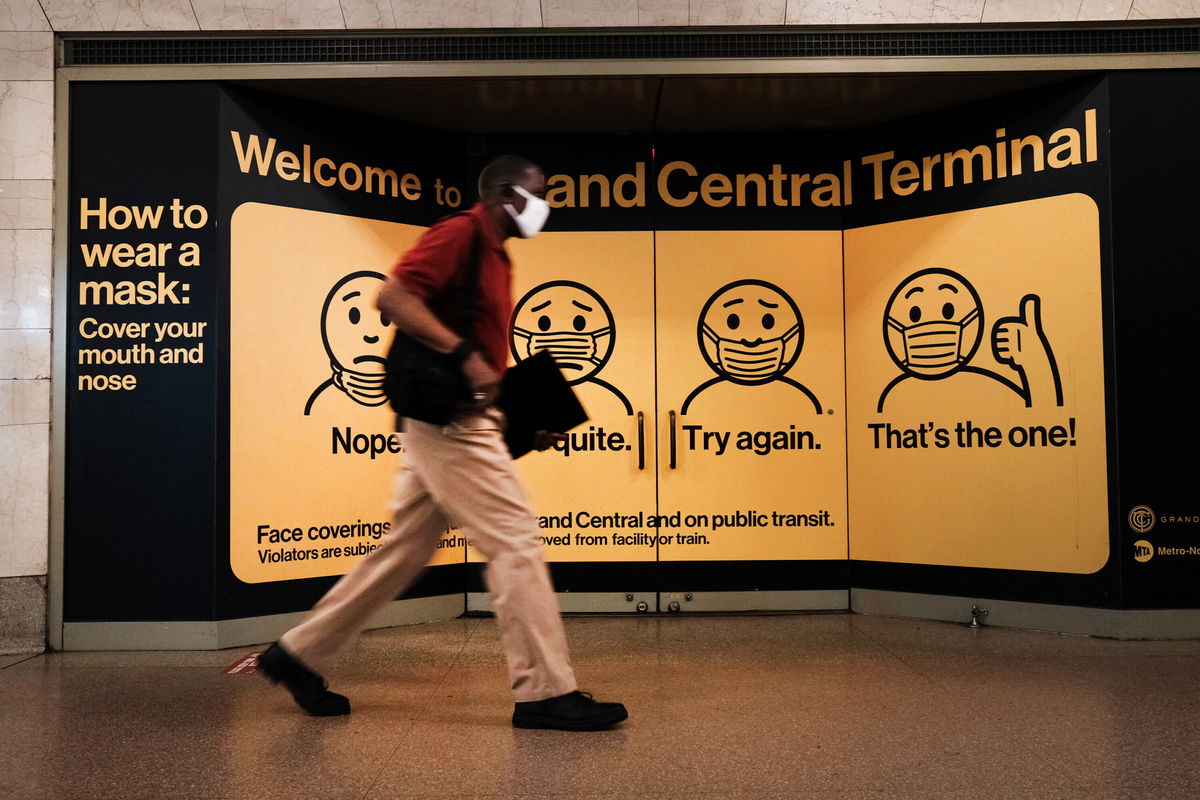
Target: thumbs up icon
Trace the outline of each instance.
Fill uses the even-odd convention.
[[[1022,298],[1019,316],[1001,318],[994,324],[992,340],[994,354],[997,361],[1019,367],[1024,366],[1035,350],[1040,351],[1042,347],[1041,340],[1045,338],[1041,320],[1041,300],[1036,294],[1028,294]]]
[[[998,319],[992,329],[992,351],[997,362],[1011,366],[1020,374],[1027,408],[1032,406],[1034,401],[1054,397],[1058,406],[1063,406],[1061,381],[1056,362],[1042,322],[1041,298],[1035,294],[1027,294],[1021,299],[1019,315]]]

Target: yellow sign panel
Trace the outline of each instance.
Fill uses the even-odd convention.
[[[515,361],[544,350],[551,353],[590,416],[589,421],[570,432],[566,441],[543,453],[530,453],[517,462],[518,471],[529,489],[546,544],[545,557],[551,561],[654,561],[657,530],[649,526],[656,511],[654,433],[653,235],[649,232],[546,232],[531,240],[510,240],[507,245],[514,261],[514,314],[510,348]],[[483,557],[471,548],[470,560],[483,561]]]
[[[840,231],[683,231],[657,233],[660,514],[665,522],[659,556],[664,560],[763,560],[844,559],[847,553],[841,243]]]
[[[1074,194],[849,230],[845,233],[851,558],[860,560],[1075,573],[1094,573],[1109,559],[1108,509],[1098,208],[1088,196]]]
[[[343,574],[380,543],[391,524],[388,500],[401,448],[382,390],[383,358],[394,330],[374,307],[375,297],[394,261],[424,232],[421,227],[247,202],[236,210],[231,220],[230,351],[230,549],[232,570],[244,582],[264,582]],[[465,554],[460,539],[447,534],[431,564],[461,563]]]
[[[1090,197],[1070,195],[849,230],[839,231],[568,232],[509,242],[514,261],[513,360],[549,350],[592,417],[556,449],[520,459],[551,561],[754,560],[845,559],[1080,573],[1097,571],[1108,559],[1107,486],[1098,212]],[[249,203],[235,212],[231,230],[231,562],[236,575],[251,583],[343,573],[380,542],[390,522],[387,500],[400,448],[381,390],[382,360],[392,329],[374,308],[374,296],[393,262],[424,230],[415,226]],[[433,564],[463,561],[462,539],[448,531]]]

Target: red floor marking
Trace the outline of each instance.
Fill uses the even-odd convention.
[[[224,669],[224,674],[259,674],[259,670],[257,666],[257,660],[259,653],[252,653],[239,659],[228,667]]]

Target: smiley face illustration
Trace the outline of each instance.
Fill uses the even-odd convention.
[[[360,405],[377,406],[388,401],[383,388],[386,366],[385,357],[390,338],[391,323],[375,306],[375,299],[386,278],[377,272],[363,270],[349,274],[335,283],[326,296],[321,313],[322,340],[332,368],[332,376],[314,390],[305,406],[305,415],[309,414],[315,401],[330,386],[336,387]]]
[[[345,370],[370,374],[383,372],[385,335],[391,324],[384,315],[375,308],[374,301],[385,279],[378,272],[360,271],[342,278],[327,295],[322,312],[322,330],[323,342],[332,362],[341,365]]]
[[[1042,320],[1040,295],[1030,293],[1022,297],[1019,314],[997,320],[991,332],[992,349],[997,362],[1009,366],[1015,373],[1017,382],[988,368],[970,364],[981,344],[985,327],[983,307],[979,294],[967,279],[955,271],[941,267],[922,269],[903,280],[889,298],[883,315],[883,336],[888,355],[903,372],[882,389],[876,413],[883,413],[888,395],[905,380],[938,381],[960,374],[976,375],[992,380],[1012,391],[1030,408],[1036,400],[1052,400],[1060,407],[1063,403],[1062,380]]]
[[[804,343],[804,325],[802,316],[794,300],[778,286],[759,279],[742,279],[723,285],[711,295],[700,311],[697,327],[697,337],[702,357],[717,376],[695,388],[681,405],[681,414],[686,415],[693,401],[708,388],[726,381],[744,386],[758,386],[774,382],[791,386],[804,394],[812,403],[817,414],[824,413],[819,399],[804,385],[786,376],[798,359]]]
[[[538,285],[525,294],[516,304],[512,319],[510,345],[514,359],[520,362],[539,352],[548,351],[572,386],[586,382],[608,389],[622,404],[628,416],[633,414],[632,404],[621,391],[598,376],[612,355],[616,339],[616,327],[613,314],[607,302],[592,288],[574,281],[556,280]]]
[[[572,385],[583,382],[600,371],[611,355],[615,338],[615,325],[610,307],[593,289],[572,281],[555,281],[539,285],[522,297],[515,307],[512,328],[511,347],[515,360],[521,361],[543,350],[549,352]]]
[[[760,280],[746,279],[727,284],[712,295],[700,313],[698,331],[701,350],[708,365],[719,375],[735,383],[746,385],[762,384],[777,379],[794,364],[802,348],[804,335],[802,317],[794,301],[777,286]]]
[[[886,307],[883,322],[886,346],[891,359],[910,376],[924,380],[937,380],[951,375],[969,362],[980,345],[983,328],[982,302],[974,287],[962,276],[948,269],[930,268],[916,272],[898,286],[891,296]]]

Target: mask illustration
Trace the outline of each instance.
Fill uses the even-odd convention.
[[[963,332],[968,325],[979,317],[980,313],[977,307],[959,322],[944,322],[934,321],[906,325],[892,317],[887,317],[887,325],[903,335],[904,357],[901,365],[916,370],[939,370],[958,365],[966,360],[966,355],[963,351]]]
[[[785,356],[788,342],[800,333],[799,324],[793,326],[780,336],[748,344],[740,340],[720,337],[707,323],[703,328],[703,332],[716,346],[718,368],[732,378],[750,381],[759,381],[778,374],[785,370]]]
[[[348,371],[335,362],[331,364],[333,371],[332,379],[334,384],[361,405],[376,406],[384,404],[387,400],[384,390],[385,375],[381,373],[374,374]]]
[[[543,350],[548,352],[562,369],[583,371],[600,365],[601,360],[598,354],[600,349],[598,341],[601,337],[611,335],[612,329],[610,325],[592,332],[579,333],[572,331],[558,331],[536,332],[513,326],[513,335],[528,340],[528,354],[532,355]]]

